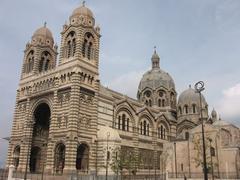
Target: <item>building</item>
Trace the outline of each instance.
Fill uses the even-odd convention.
[[[51,32],[45,25],[34,32],[30,43],[26,44],[23,61],[21,76],[17,93],[15,111],[11,137],[8,153],[7,165],[14,164],[17,170],[25,171],[26,165],[31,173],[38,173],[43,171],[51,173],[68,174],[76,171],[85,174],[104,174],[107,166],[111,166],[119,156],[119,152],[125,155],[121,158],[134,159],[133,162],[137,162],[134,166],[135,173],[154,173],[166,170],[161,163],[161,159],[164,155],[166,145],[174,140],[188,137],[192,130],[200,124],[199,116],[200,109],[202,105],[205,122],[209,120],[207,103],[203,96],[204,101],[200,104],[198,95],[191,87],[181,94],[178,101],[173,78],[160,68],[160,58],[155,50],[151,58],[152,68],[144,74],[139,84],[136,100],[102,86],[99,77],[99,53],[100,27],[95,26],[95,19],[93,13],[84,4],[74,10],[69,18],[69,23],[65,24],[61,33],[61,42],[60,51],[56,45]],[[108,172],[113,173],[110,167]],[[239,134],[239,128],[235,129]],[[59,57],[57,62],[58,52]]]

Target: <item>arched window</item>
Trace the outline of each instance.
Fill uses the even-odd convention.
[[[129,129],[130,123],[130,118],[128,114],[126,113],[120,113],[118,116],[117,122],[116,124],[116,128],[120,129],[118,130],[129,131],[130,127]]]
[[[186,105],[185,104],[184,109],[185,114],[188,114],[188,105]]]
[[[160,124],[159,124],[157,129],[158,133],[157,131],[158,138],[163,139],[167,139],[168,135],[168,132],[165,126],[166,125]]]
[[[50,63],[52,59],[51,55],[48,51],[44,51],[41,55],[41,58],[39,64],[39,72],[47,71],[48,70],[52,68],[51,64]]]
[[[185,139],[188,140],[189,138],[189,132],[185,132]]]
[[[181,116],[182,113],[182,109],[179,105],[178,111],[179,109],[179,113]]]
[[[175,96],[173,92],[172,93],[171,91],[170,96],[171,107],[175,107],[176,103],[175,98]]]
[[[19,165],[20,151],[20,146],[19,145],[15,147],[13,154],[13,160],[14,160],[13,164],[17,170],[18,165]]]
[[[64,167],[65,163],[65,145],[61,143],[57,145],[55,151],[55,156],[54,160],[55,158],[54,166],[56,173],[62,174],[63,172]]]
[[[148,90],[144,92],[144,97],[146,100],[145,99],[145,104],[146,106],[150,106],[151,108],[152,104],[151,95],[152,95],[151,91]]]
[[[140,123],[140,133],[141,135],[150,136],[150,133],[151,129],[149,121],[144,119],[144,121],[143,119]]]
[[[65,48],[65,53],[64,57],[68,57],[66,58],[73,57],[75,55],[76,49],[76,33],[73,31],[71,31],[67,36],[66,40],[67,44]]]
[[[120,129],[121,125],[121,116],[118,116],[118,129]]]
[[[196,105],[194,103],[192,106],[193,113],[196,113]]]
[[[166,92],[163,90],[161,90],[157,93],[159,93],[158,106],[161,107],[165,107],[166,105]]]
[[[85,57],[90,60],[93,59],[94,52],[93,47],[94,38],[92,34],[88,32],[87,34],[86,32],[84,39],[82,47],[82,53],[83,57]]]
[[[29,73],[33,70],[34,62],[34,52],[32,49],[28,54],[26,58],[26,62],[24,66],[24,71],[25,73]]]

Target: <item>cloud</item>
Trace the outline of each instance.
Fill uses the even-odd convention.
[[[235,85],[234,86],[229,88],[225,90],[223,90],[223,98],[221,99],[220,100],[218,104],[218,109],[222,117],[230,120],[232,119],[236,119],[239,117],[240,119],[240,83],[239,83]]]
[[[127,73],[124,74],[114,79],[107,84],[109,85],[105,85],[114,90],[121,93],[126,95],[128,96],[136,99],[137,91],[138,86],[144,72],[146,72],[146,70],[143,70],[139,71],[135,71]]]

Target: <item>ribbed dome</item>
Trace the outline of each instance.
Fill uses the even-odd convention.
[[[79,7],[74,10],[71,16],[71,17],[76,16],[81,16],[79,15],[87,16],[93,18],[94,16],[92,12],[89,8],[85,7],[85,5],[83,5]]]
[[[189,88],[181,93],[178,100],[178,104],[200,104],[200,100],[199,93],[195,92],[195,90],[190,86]],[[202,97],[202,103],[203,105],[207,105],[207,103],[203,95],[201,95]]]
[[[166,72],[161,69],[160,68],[160,58],[155,49],[151,59],[152,63],[152,69],[144,74],[141,80],[138,88],[138,92],[140,92],[146,88],[147,87],[153,89],[151,90],[155,90],[161,86],[169,90],[172,89],[176,90],[175,89],[175,85],[173,80],[171,76]]]
[[[53,37],[51,31],[46,27],[46,23],[44,26],[36,30],[33,35],[33,39],[35,37],[39,37],[40,36],[45,39],[49,39],[53,41]]]
[[[138,90],[141,91],[147,87],[148,87],[154,90],[162,86],[170,90],[171,89],[175,89],[175,85],[173,80],[171,76],[167,73],[159,68],[155,68],[145,73],[142,78],[140,82]]]

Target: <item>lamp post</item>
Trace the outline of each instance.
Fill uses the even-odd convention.
[[[203,108],[202,110],[202,97],[201,92],[205,89],[204,86],[204,82],[202,81],[200,81],[195,84],[195,90],[198,94],[199,92],[200,102],[200,117],[202,128],[202,137],[203,145],[202,143],[203,149],[203,166],[204,176],[204,180],[208,180],[208,176],[206,160],[206,150],[205,141],[204,128],[204,124],[202,112]]]
[[[212,139],[210,138],[208,139],[210,143],[210,153],[211,165],[211,166],[212,180],[214,180],[214,173],[213,164],[212,157],[214,154],[212,153],[214,153],[212,148],[212,144],[211,143],[212,143]]]
[[[108,142],[110,134],[110,132],[107,132],[107,151],[106,164],[106,180],[108,179],[108,163],[110,155],[108,149]]]
[[[24,176],[24,180],[27,180],[27,175],[28,165],[30,152],[31,146],[31,141],[30,143],[31,138],[29,134],[29,136],[27,143],[28,141],[27,149],[27,160],[25,168]],[[32,122],[28,122],[27,125],[28,128],[32,128],[33,127],[33,123]]]

